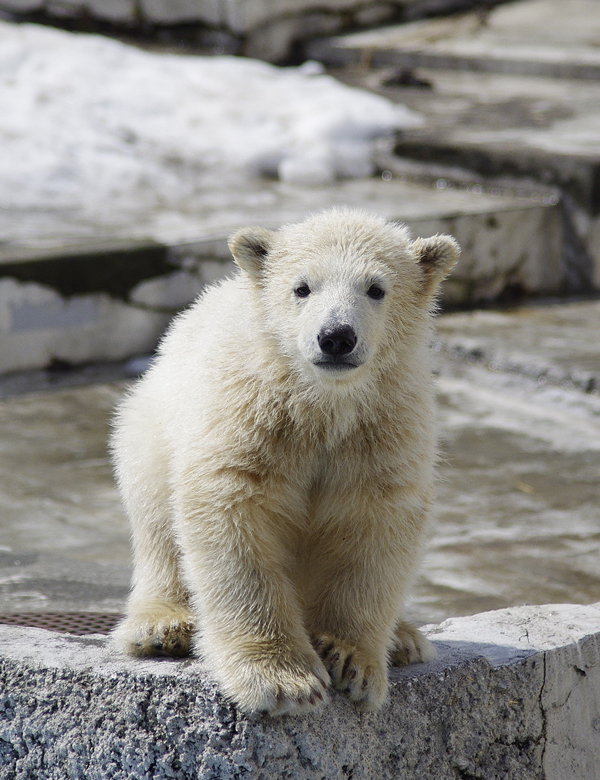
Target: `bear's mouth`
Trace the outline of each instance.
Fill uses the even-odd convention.
[[[340,372],[356,368],[361,364],[347,360],[342,358],[334,359],[314,361],[314,365],[325,370],[333,372],[341,371]]]

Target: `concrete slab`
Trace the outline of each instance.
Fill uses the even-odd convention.
[[[522,194],[519,198],[483,192],[447,192],[435,186],[404,181],[394,177],[378,177],[342,180],[332,184],[299,185],[258,178],[247,186],[210,191],[195,210],[171,212],[141,207],[125,214],[110,214],[110,219],[94,222],[82,211],[63,209],[52,211],[0,209],[0,265],[40,258],[139,250],[204,242],[216,242],[209,252],[219,257],[225,257],[224,241],[227,236],[242,225],[259,223],[274,229],[285,222],[301,220],[309,213],[337,205],[370,209],[390,218],[413,224],[459,217],[523,209],[525,213],[542,205],[556,205]]]
[[[556,78],[575,78],[597,80],[600,75],[600,14],[595,0],[570,0],[567,6],[562,0],[521,0],[492,8],[480,9],[462,15],[426,20],[338,37],[331,40],[310,42],[308,49],[309,55],[320,61],[343,64],[367,60],[376,66],[424,67],[429,68],[544,76]]]
[[[276,777],[310,780],[353,778],[357,780],[399,780],[423,776],[431,780],[472,777],[520,780],[597,780],[600,751],[597,735],[600,716],[600,604],[589,606],[563,605],[505,610],[445,622],[428,630],[440,656],[436,662],[391,671],[390,699],[379,714],[359,713],[337,692],[328,706],[315,715],[295,718],[245,717],[222,699],[197,661],[143,661],[125,658],[107,648],[102,636],[78,637],[55,634],[40,629],[0,626],[0,739],[3,770],[16,780],[34,776],[40,780],[69,777],[139,780],[143,778],[197,778],[231,780],[251,776],[259,780]]]
[[[206,284],[233,271],[225,238],[241,225],[257,223],[274,228],[288,221],[296,221],[321,208],[339,205],[367,208],[409,225],[417,237],[446,232],[454,234],[463,248],[463,258],[444,292],[446,303],[466,303],[499,297],[505,290],[518,289],[528,294],[557,293],[564,287],[562,213],[556,202],[472,192],[457,192],[402,181],[387,172],[382,178],[343,181],[333,185],[304,187],[277,182],[257,183],[255,190],[221,193],[199,214],[140,213],[137,221],[130,215],[122,223],[94,225],[72,213],[46,214],[41,224],[35,214],[0,212],[0,229],[6,237],[0,248],[0,374],[42,368],[58,364],[121,360],[135,354],[151,351],[173,313],[191,301]]]

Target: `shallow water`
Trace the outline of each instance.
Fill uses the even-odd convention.
[[[0,402],[0,514],[2,518],[0,529],[0,548],[9,551],[30,551],[60,554],[80,560],[129,564],[129,532],[114,484],[107,449],[110,413],[122,391],[118,385],[98,385],[10,399]]]
[[[450,615],[469,614],[513,605],[561,602],[594,603],[600,599],[600,399],[552,397],[528,380],[481,376],[473,383],[474,368],[465,377],[440,377],[439,415],[444,457],[440,470],[438,517],[411,607],[416,619],[436,622]]]
[[[452,615],[467,614],[514,605],[559,602],[587,603],[600,602],[600,398],[575,388],[542,386],[533,378],[458,361],[438,355],[439,420],[443,457],[440,467],[438,517],[409,608],[410,616],[419,622],[438,622]],[[126,385],[106,384],[14,398],[0,402],[0,551],[7,556],[5,566],[0,558],[0,609],[75,609],[96,604],[77,600],[77,582],[120,583],[108,601],[117,610],[125,595],[129,561],[129,532],[113,482],[106,447],[110,412]],[[74,584],[68,594],[48,583],[60,576],[61,566],[77,573],[69,576]]]

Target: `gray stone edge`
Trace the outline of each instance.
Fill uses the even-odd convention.
[[[363,44],[353,43],[350,36],[316,39],[307,45],[307,56],[328,65],[354,65],[364,61],[367,56],[371,65],[377,67],[387,67],[420,68],[467,71],[508,75],[535,76],[558,79],[597,80],[600,76],[600,61],[590,62],[583,58],[579,62],[557,61],[555,57],[547,57],[533,46],[529,56],[524,56],[522,51],[490,52],[483,55],[466,51],[458,53],[450,53],[388,47],[371,47]]]
[[[390,671],[390,699],[380,713],[360,713],[337,692],[327,707],[316,714],[297,718],[246,717],[224,700],[198,661],[139,661],[119,656],[101,636],[75,637],[0,625],[0,778],[90,778],[276,778],[438,778],[536,778],[585,780],[597,777],[600,752],[600,604],[521,607],[448,620],[425,629],[438,650],[438,661]]]

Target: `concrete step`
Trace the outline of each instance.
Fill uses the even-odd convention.
[[[348,83],[364,86],[423,113],[425,125],[399,134],[394,154],[380,159],[380,165],[401,174],[429,173],[447,181],[496,184],[512,180],[514,188],[540,185],[557,188],[564,203],[568,236],[565,254],[568,284],[573,291],[600,289],[600,91],[598,80],[600,61],[600,8],[594,0],[579,0],[568,4],[555,0],[524,0],[497,7],[484,16],[470,14],[375,30],[346,37],[315,41],[310,54],[329,64],[346,63],[345,67],[332,67],[331,73]]]
[[[388,69],[340,68],[330,72],[349,83],[371,89],[420,112],[425,118],[424,126],[404,132],[398,136],[392,151],[386,150],[379,155],[378,164],[400,175],[431,177],[471,188],[476,185],[527,193],[546,187],[561,199],[565,215],[565,259],[568,285],[572,291],[600,290],[600,86],[591,82],[433,70],[416,70],[411,77],[427,84],[428,88],[395,84],[395,73]]]
[[[596,0],[572,0],[566,5],[563,0],[523,0],[455,16],[426,20],[310,42],[307,53],[315,59],[332,64],[368,63],[376,66],[417,67],[563,78],[597,80],[600,76],[600,12]]]
[[[152,350],[172,315],[192,300],[205,284],[232,272],[233,266],[226,244],[226,237],[241,225],[257,223],[274,228],[285,222],[299,220],[314,211],[337,204],[366,208],[409,225],[416,237],[443,232],[454,234],[464,250],[458,267],[443,289],[446,304],[468,304],[516,293],[535,295],[561,293],[565,284],[561,208],[552,196],[458,190],[402,181],[386,170],[380,178],[352,180],[321,187],[304,187],[275,182],[259,184],[253,200],[233,192],[202,215],[140,215],[140,221],[113,226],[79,223],[76,215],[46,213],[42,231],[37,220],[27,213],[0,215],[6,239],[0,247],[0,374],[96,361],[117,361]]]

